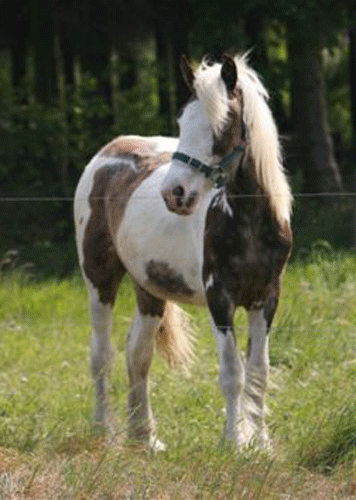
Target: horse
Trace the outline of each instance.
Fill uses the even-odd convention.
[[[137,301],[136,312],[127,337],[126,356],[129,384],[128,405],[128,437],[144,443],[156,451],[166,448],[158,438],[149,398],[148,377],[155,346],[164,354],[170,364],[187,363],[193,354],[186,314],[177,303],[196,304],[207,307],[219,354],[221,391],[226,401],[226,421],[223,436],[239,450],[247,445],[267,449],[270,445],[266,422],[266,395],[269,367],[268,334],[278,304],[282,277],[292,246],[291,214],[292,194],[283,165],[281,147],[276,125],[268,103],[268,93],[256,71],[249,65],[246,55],[224,55],[219,61],[204,57],[196,71],[183,56],[180,69],[192,94],[178,118],[179,138],[162,137],[120,136],[102,148],[86,166],[76,189],[74,207],[76,238],[80,266],[88,291],[92,325],[91,344],[91,367],[96,393],[95,421],[106,426],[110,412],[107,391],[112,355],[110,340],[112,310],[121,279],[128,272],[133,284]],[[249,335],[246,356],[241,353],[236,343],[234,329],[234,311],[241,306],[247,311]]]

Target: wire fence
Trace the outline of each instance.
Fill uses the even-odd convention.
[[[27,196],[19,197],[11,196],[0,196],[0,202],[70,202],[74,202],[74,196],[60,197],[62,196],[50,196],[52,197],[44,196],[33,196],[35,197]],[[324,197],[347,198],[356,197],[356,192],[333,192],[311,193],[305,193],[301,192],[293,193],[293,198],[320,198]],[[240,194],[228,194],[227,198],[258,198],[267,197],[267,194],[248,194],[242,193]],[[136,196],[137,199],[144,199],[155,197],[148,194],[143,196],[141,195]],[[107,198],[106,196],[94,197],[90,196],[90,200],[102,200]],[[89,194],[88,197],[77,198],[79,199],[89,199]],[[287,196],[284,194],[280,194],[279,196]],[[111,200],[114,197],[110,197]],[[274,195],[278,196],[278,194]]]
[[[335,324],[344,330],[349,329],[353,334],[351,341],[356,340],[356,335],[355,324],[351,322],[345,322],[338,324],[337,319],[329,319],[330,326],[325,326],[325,322],[322,328],[316,324],[302,322],[299,324],[290,325],[278,322],[278,320],[273,322],[268,331],[271,336],[275,332],[280,332],[289,333],[305,331],[310,335],[319,335],[327,333],[336,333]],[[81,321],[76,318],[71,319],[66,318],[63,322],[49,322],[42,325],[43,329],[60,330],[64,330],[76,328],[86,328],[91,329],[91,324],[88,318]],[[134,321],[134,309],[131,316],[124,316],[121,314],[117,315],[113,309],[113,324],[112,328],[114,336],[119,333],[128,333],[128,329]],[[211,322],[208,318],[209,313],[206,305],[206,319],[198,319],[188,312],[188,317],[190,317],[193,341],[201,332],[212,328]],[[35,323],[30,319],[22,321],[18,320],[0,321],[0,331],[21,332],[29,326]],[[235,333],[246,333],[248,330],[247,318],[241,321],[247,323],[243,325],[234,324],[233,329]],[[229,329],[226,325],[213,325],[218,329],[224,330]],[[172,322],[173,326],[181,327],[181,324]],[[36,332],[42,327],[37,326]],[[204,309],[204,306],[200,306],[199,309]],[[118,297],[118,303],[121,297]],[[121,332],[121,328],[125,329]],[[86,316],[88,311],[85,311]]]

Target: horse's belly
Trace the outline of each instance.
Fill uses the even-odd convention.
[[[162,298],[182,302],[201,304],[205,304],[206,300],[202,279],[203,243],[203,236],[205,216],[199,212],[191,216],[179,216],[168,212],[159,191],[160,181],[164,174],[164,167],[161,172],[156,172],[143,182],[140,186],[131,196],[125,209],[124,215],[116,234],[116,245],[119,256],[132,278],[153,295]]]

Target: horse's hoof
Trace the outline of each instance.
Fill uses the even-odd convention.
[[[100,434],[107,434],[111,437],[115,436],[117,432],[116,427],[116,422],[114,422],[114,418],[110,411],[106,411],[104,412],[100,411],[96,411],[94,415],[93,422],[93,427],[95,431]]]
[[[152,436],[149,441],[149,447],[153,453],[161,452],[166,450],[167,447],[166,444],[159,440],[154,436]]]
[[[275,452],[271,439],[269,438],[267,434],[263,434],[260,436],[255,438],[254,442],[253,442],[255,449],[256,449],[264,453],[269,456],[273,456]]]
[[[95,411],[94,415],[93,416],[94,423],[96,426],[100,426],[105,427],[107,423],[108,416],[108,412],[107,409],[101,406],[98,406]]]

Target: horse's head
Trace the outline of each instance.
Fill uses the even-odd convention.
[[[178,121],[180,130],[179,141],[177,150],[173,155],[171,166],[162,184],[161,193],[168,209],[173,212],[180,215],[188,215],[193,212],[201,195],[215,185],[220,185],[233,169],[240,163],[245,144],[245,128],[243,120],[243,108],[242,93],[238,86],[237,66],[233,58],[229,56],[224,56],[222,63],[212,63],[205,59],[196,72],[193,71],[186,59],[182,58],[181,66],[184,78],[192,92],[192,97],[184,109]]]

